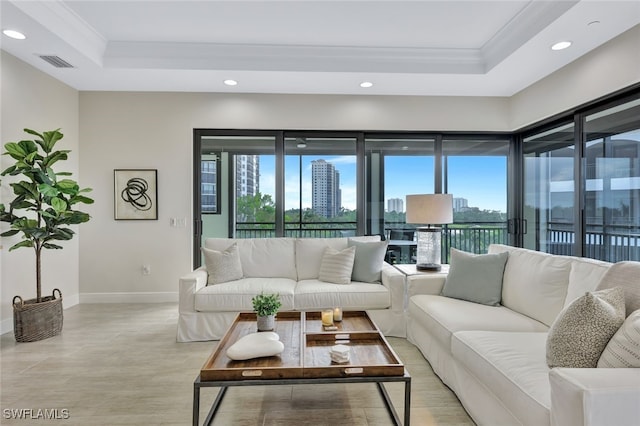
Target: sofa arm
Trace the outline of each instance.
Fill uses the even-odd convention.
[[[404,311],[405,307],[405,275],[390,264],[384,261],[381,276],[381,281],[383,285],[389,289],[391,297],[391,310],[400,311]]]
[[[449,272],[449,265],[442,265],[441,271],[435,272],[421,272],[413,271],[407,275],[407,296],[409,298],[415,295],[423,294],[430,295],[440,295],[442,291]]]
[[[549,373],[551,396],[551,426],[606,426],[613,425],[620,426],[640,424],[640,369],[636,368],[554,368]]]
[[[195,293],[199,290],[207,285],[208,275],[205,267],[203,266],[179,278],[179,313],[188,312],[195,312]]]

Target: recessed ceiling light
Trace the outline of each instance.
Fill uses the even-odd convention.
[[[586,25],[590,26],[600,24],[600,21],[599,20],[595,20],[590,22]]]
[[[568,48],[570,45],[571,47],[572,42],[568,41],[563,41],[556,43],[550,48],[553,50],[562,50]]]
[[[368,81],[367,81],[360,83],[360,87],[365,88],[369,88],[373,86],[373,83]]]
[[[228,86],[234,86],[238,84],[239,83],[235,80],[229,79],[225,80],[224,79],[224,84]]]
[[[19,40],[23,40],[26,39],[26,36],[22,33],[15,30],[6,29],[8,30],[3,30],[3,34],[11,38]]]

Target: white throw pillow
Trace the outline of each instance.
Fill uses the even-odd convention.
[[[205,248],[201,248],[203,253],[206,267],[208,274],[208,284],[217,284],[237,280],[243,278],[243,272],[239,254],[238,245],[235,243],[223,251],[218,251]]]
[[[354,263],[356,247],[352,246],[340,251],[329,247],[326,248],[323,255],[319,273],[319,280],[321,281],[339,284],[349,284],[351,281],[351,277]]]
[[[588,292],[573,302],[562,311],[549,329],[546,347],[546,359],[549,367],[590,368],[595,368],[607,344],[625,320],[625,309],[624,292],[622,288],[617,287],[595,292]]]
[[[611,339],[602,354],[598,362],[597,367],[608,368],[640,368],[640,310],[636,310],[628,316],[624,323]]]

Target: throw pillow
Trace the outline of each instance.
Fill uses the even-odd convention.
[[[623,323],[625,319],[625,305],[623,289],[618,287],[594,292],[588,292],[563,309],[551,326],[548,333],[546,347],[546,359],[549,367],[590,368],[597,368],[598,361],[609,341]]]
[[[321,281],[339,284],[348,284],[351,282],[351,278],[354,262],[356,247],[349,247],[343,250],[339,251],[330,247],[327,247],[324,252],[319,272],[319,280]]]
[[[354,281],[372,283],[381,281],[381,272],[387,250],[388,241],[368,242],[361,242],[348,239],[348,247],[355,247],[355,255],[353,269],[351,279]]]
[[[223,251],[218,251],[205,248],[201,248],[203,253],[206,267],[208,274],[208,284],[217,284],[237,280],[243,278],[243,272],[239,254],[238,245],[235,243]]]
[[[488,254],[476,255],[451,248],[450,255],[450,269],[442,290],[442,295],[449,297],[492,306],[498,306],[501,300],[503,276],[505,267],[509,254],[505,252],[494,254]]]
[[[605,348],[598,362],[597,367],[612,368],[640,368],[640,310],[637,310],[629,315],[619,330],[613,336]]]
[[[640,262],[630,261],[621,261],[613,264],[606,272],[597,286],[595,290],[602,290],[610,288],[619,287],[624,289],[625,297],[625,302],[626,312],[630,313],[640,309]]]

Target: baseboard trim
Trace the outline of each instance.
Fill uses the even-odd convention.
[[[178,302],[178,292],[124,292],[122,293],[80,293],[80,304],[89,303],[155,303]]]
[[[78,294],[75,294],[71,296],[63,296],[63,309],[65,310],[79,304],[80,302],[80,298]],[[13,317],[11,317],[0,321],[0,334],[4,334],[6,333],[13,332]]]

